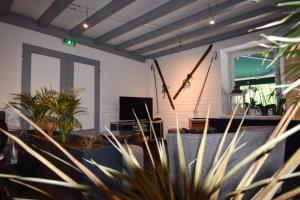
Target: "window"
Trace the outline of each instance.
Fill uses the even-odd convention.
[[[276,95],[275,72],[275,67],[276,67],[274,63],[272,63],[274,53],[271,52],[267,57],[263,55],[263,52],[253,54],[238,56],[234,58],[234,78],[235,86],[240,86],[240,89],[246,91],[245,96],[245,102],[248,103],[250,102],[250,98],[253,98],[258,104],[265,105],[276,104]]]
[[[284,64],[280,61],[276,62],[272,65],[270,65],[274,53],[267,56],[267,60],[263,58],[266,57],[260,53],[266,50],[257,46],[257,41],[252,41],[236,46],[228,47],[221,49],[219,53],[220,57],[220,77],[221,81],[222,107],[222,113],[225,115],[231,115],[231,93],[236,85],[241,89],[249,91],[247,92],[245,101],[249,102],[250,97],[255,98],[258,104],[264,101],[263,99],[276,89],[275,93],[269,101],[271,101],[267,103],[271,103],[279,101],[281,97],[281,89],[275,87],[284,83],[284,77],[282,75]]]

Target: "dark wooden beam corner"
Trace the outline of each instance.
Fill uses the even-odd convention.
[[[136,0],[113,0],[110,2],[95,13],[92,15],[87,19],[86,19],[76,26],[70,30],[70,35],[74,36],[78,36],[79,35],[85,31],[91,28],[102,21],[109,17],[115,13],[119,11],[130,4]],[[89,27],[86,30],[83,26],[84,23],[87,23]]]
[[[0,0],[0,13],[1,15],[5,15],[8,14],[9,11],[13,2],[13,0]]]
[[[46,26],[50,24],[52,20],[53,20],[75,0],[55,0],[51,5],[40,17],[37,21],[38,25],[41,26]]]
[[[128,51],[121,50],[117,50],[113,45],[107,44],[99,45],[94,42],[94,39],[86,36],[81,35],[75,38],[75,37],[70,36],[68,31],[50,25],[46,27],[42,27],[38,25],[37,25],[36,21],[31,18],[21,15],[10,12],[5,16],[1,15],[0,16],[0,21],[17,26],[21,27],[38,32],[50,35],[59,38],[69,38],[74,40],[79,44],[80,44],[93,48],[103,51],[107,52],[124,57],[141,62],[145,62],[145,58],[143,56],[135,55]]]
[[[146,13],[141,16],[134,19],[98,37],[95,40],[98,44],[106,42],[121,35],[141,26],[144,25],[149,22],[159,18],[168,14],[185,6],[195,2],[197,0],[169,0],[168,2]]]

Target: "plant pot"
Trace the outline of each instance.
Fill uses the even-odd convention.
[[[262,106],[261,111],[262,116],[268,116],[269,109],[267,107],[263,107]]]
[[[273,116],[274,114],[274,113],[273,109],[268,109],[268,116]]]
[[[254,108],[250,108],[248,112],[248,115],[251,116],[255,116],[256,114],[256,109]]]

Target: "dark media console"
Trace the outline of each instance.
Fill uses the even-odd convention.
[[[132,131],[136,133],[140,132],[140,130],[139,126],[137,122],[133,120],[120,120],[122,121],[118,121],[112,122],[110,124],[110,130],[121,130]],[[147,137],[148,135],[148,140],[154,140],[154,135],[152,131],[151,132],[151,127],[150,122],[145,120],[141,120],[140,122],[144,132]],[[161,120],[154,120],[156,121],[152,121],[155,132],[158,138],[163,138],[163,121]]]

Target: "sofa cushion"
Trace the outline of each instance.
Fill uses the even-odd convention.
[[[239,143],[239,145],[246,143],[245,146],[235,153],[230,162],[227,169],[231,169],[234,165],[266,142],[269,136],[275,128],[272,125],[271,127],[249,128],[245,128],[245,132]],[[285,141],[277,145],[258,173],[254,181],[272,176],[275,172],[284,162]],[[216,134],[208,134],[205,150],[205,156],[203,164],[203,169],[201,179],[202,180],[211,167],[217,148],[223,134],[221,132]],[[176,134],[167,134],[167,139],[171,177],[174,183],[178,183],[179,166],[178,157],[177,138]],[[186,162],[187,165],[193,161],[196,157],[202,136],[202,134],[181,134],[185,152]],[[223,185],[218,199],[225,199],[226,194],[234,190],[244,174],[247,170],[250,164],[241,169]],[[224,145],[227,147],[234,135],[234,133],[229,133]],[[251,190],[245,197],[247,200],[255,191]],[[187,170],[187,176],[189,173]]]

